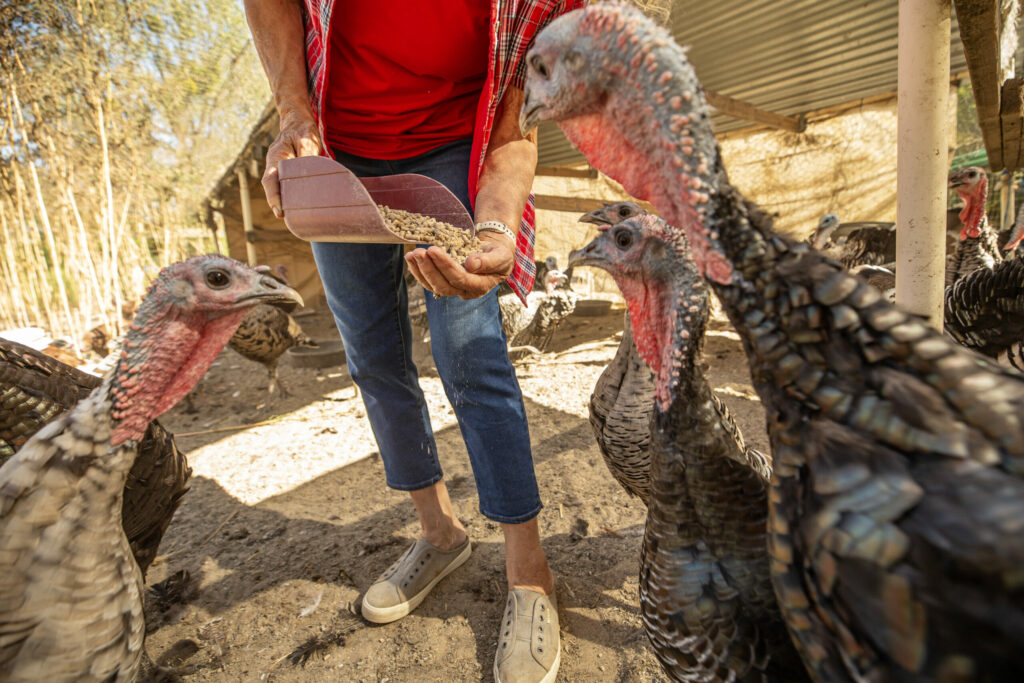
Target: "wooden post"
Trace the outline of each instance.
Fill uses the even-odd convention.
[[[245,241],[247,261],[250,266],[254,266],[257,262],[257,258],[254,244],[248,240],[248,235],[253,229],[252,213],[247,171],[244,167],[239,167],[236,171],[239,183],[239,187],[243,222],[243,230],[246,237]]]
[[[896,302],[906,310],[924,317],[936,328],[942,329],[943,321],[947,171],[947,104],[949,76],[950,27],[950,0],[899,0],[898,17],[898,105],[896,283]]]

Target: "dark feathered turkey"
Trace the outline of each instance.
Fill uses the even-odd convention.
[[[638,497],[647,506],[650,497],[649,452],[651,421],[653,410],[654,375],[637,351],[633,341],[631,324],[626,313],[622,338],[614,357],[598,378],[589,401],[589,420],[605,463],[613,477],[630,494]]]
[[[89,395],[33,435],[0,468],[0,622],[0,679],[14,682],[133,681],[143,652],[142,578],[122,526],[122,495],[150,422],[181,398],[218,355],[246,311],[258,302],[301,302],[297,294],[261,272],[220,256],[200,256],[164,269],[154,282],[123,344],[124,353],[115,369]]]
[[[958,343],[993,358],[1007,352],[1012,364],[1021,367],[1021,345],[1024,340],[1024,261],[1014,258],[996,264],[992,269],[982,268],[961,278],[945,291],[944,318],[945,329]]]
[[[623,335],[614,358],[598,378],[591,396],[589,406],[589,420],[605,463],[613,477],[630,494],[639,497],[644,504],[648,504],[650,492],[650,457],[648,451],[653,410],[654,375],[635,347],[630,320],[628,312],[624,317]],[[628,218],[647,213],[635,202],[617,202],[583,215],[578,221],[597,225],[599,230],[604,230]],[[570,256],[570,265],[574,265],[579,252],[575,250]]]
[[[775,234],[769,222],[729,185],[711,127],[708,105],[683,50],[668,35],[625,5],[598,4],[560,17],[539,34],[530,53],[521,122],[526,129],[543,120],[556,120],[593,166],[619,182],[633,195],[650,201],[669,224],[685,230],[696,265],[712,286],[744,344],[754,385],[764,405],[774,459],[768,524],[773,584],[787,625],[812,676],[819,681],[1008,681],[1024,679],[1024,582],[1020,581],[1024,547],[1024,378],[1016,371],[1000,368],[882,299],[879,292],[809,246]]]
[[[968,167],[953,173],[949,178],[949,186],[955,189],[963,201],[963,208],[959,215],[963,225],[956,250],[947,259],[945,286],[949,287],[962,277],[979,269],[983,268],[991,270],[995,264],[1003,260],[996,234],[989,225],[986,212],[988,181],[986,173],[980,167]]]
[[[741,435],[706,380],[702,354],[710,294],[689,260],[684,237],[649,214],[612,226],[572,257],[574,262],[604,268],[612,274],[626,298],[640,351],[657,376],[650,448],[650,501],[641,558],[640,599],[645,630],[664,669],[675,681],[777,680],[801,681],[807,676],[785,628],[770,582],[766,544],[767,494],[770,463],[764,455],[745,447]]]
[[[275,306],[261,304],[252,308],[242,321],[237,330],[228,343],[230,347],[244,357],[264,365],[267,370],[269,379],[268,393],[271,397],[279,389],[282,396],[289,395],[284,385],[278,380],[278,360],[291,347],[317,347],[316,342],[304,333],[300,325],[285,311]]]
[[[23,345],[0,339],[0,436],[0,464],[6,461],[39,429],[70,409],[100,384],[101,380]],[[172,436],[155,419],[148,427],[139,447],[137,456],[125,484],[122,517],[123,526],[135,559],[144,577],[157,552],[162,537],[186,491],[191,470],[184,455],[176,447]]]

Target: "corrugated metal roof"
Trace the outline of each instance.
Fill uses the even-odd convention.
[[[762,109],[784,115],[797,115],[895,91],[897,86],[897,39],[898,3],[891,0],[771,0],[755,2],[748,0],[675,0],[669,25],[677,42],[689,46],[689,56],[706,88],[753,104]],[[584,160],[554,125],[544,124],[540,130],[540,165],[578,163]],[[951,28],[951,75],[967,71],[955,16]],[[751,126],[750,122],[716,114],[712,119],[718,133]]]

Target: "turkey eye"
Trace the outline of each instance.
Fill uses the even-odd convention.
[[[226,287],[230,284],[230,278],[226,272],[219,269],[215,269],[206,273],[206,282],[211,288],[218,289],[222,289]]]
[[[540,56],[541,55],[535,55],[531,60],[531,64],[536,72],[543,78],[547,79],[549,77],[549,73],[547,68]]]
[[[617,230],[614,236],[615,242],[617,246],[623,249],[627,249],[632,245],[633,239],[632,234],[627,230]]]
[[[628,207],[622,207],[619,211],[619,215],[624,218],[630,217],[629,216],[629,211]]]

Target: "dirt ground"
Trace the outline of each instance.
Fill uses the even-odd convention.
[[[192,576],[187,602],[166,608],[149,599],[147,650],[155,662],[195,667],[187,681],[490,681],[499,620],[506,596],[501,529],[478,513],[474,482],[460,434],[424,345],[418,349],[422,378],[453,504],[476,546],[469,562],[440,584],[414,614],[389,625],[373,626],[354,616],[361,594],[416,536],[415,514],[407,495],[386,489],[382,465],[346,367],[305,369],[283,362],[279,376],[292,395],[262,408],[268,379],[262,367],[226,350],[200,385],[191,416],[180,405],[163,419],[194,466],[191,488],[169,529],[146,582],[152,584],[184,569]],[[588,399],[597,377],[614,355],[622,328],[621,308],[601,317],[572,316],[560,327],[548,352],[516,361],[530,423],[535,465],[545,507],[539,521],[545,549],[555,573],[562,640],[561,681],[665,681],[642,630],[637,604],[637,568],[646,508],[626,495],[607,472],[587,420]],[[738,338],[725,321],[713,321],[705,350],[712,380],[753,445],[765,448],[763,409],[752,390]],[[319,313],[298,320],[317,340],[337,337],[329,316]],[[328,643],[302,665],[288,659],[313,637]],[[240,430],[234,426],[267,422]]]

